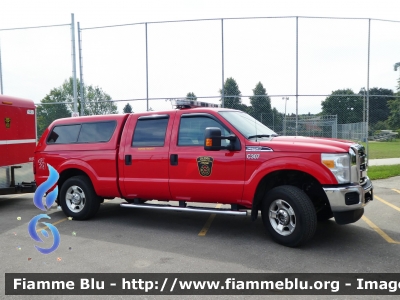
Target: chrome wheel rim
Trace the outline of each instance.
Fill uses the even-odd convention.
[[[86,199],[84,191],[78,186],[74,185],[74,186],[69,187],[66,193],[66,202],[67,206],[71,212],[77,213],[81,211],[84,207],[86,202]]]
[[[296,217],[295,213],[293,209],[289,203],[281,199],[277,199],[272,202],[269,208],[269,220],[271,225],[275,231],[279,234],[283,236],[287,236],[293,233],[296,227]]]

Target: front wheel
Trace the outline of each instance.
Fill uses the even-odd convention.
[[[262,218],[265,227],[275,241],[283,245],[291,247],[299,246],[312,238],[316,230],[317,222],[316,212],[310,198],[300,189],[296,187],[287,185],[276,187],[268,192],[265,197],[262,204]]]
[[[94,216],[97,212],[99,208],[100,204],[100,199],[96,194],[92,185],[89,179],[85,176],[75,176],[66,180],[62,186],[60,192],[60,198],[61,206],[65,214],[72,217],[77,220],[83,220],[88,219]]]

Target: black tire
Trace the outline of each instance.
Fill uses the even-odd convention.
[[[328,220],[332,218],[333,218],[333,213],[329,207],[325,206],[324,208],[317,212],[317,219],[319,222],[323,222]]]
[[[85,220],[90,218],[94,216],[97,212],[100,206],[100,198],[96,194],[92,185],[91,181],[85,176],[75,176],[66,180],[62,186],[60,192],[59,196],[61,204],[63,210],[66,215],[71,217],[76,220]]]
[[[317,224],[317,218],[315,209],[310,199],[305,192],[298,188],[293,186],[278,186],[266,193],[262,205],[262,218],[265,228],[276,242],[289,247],[295,247],[299,246],[312,238],[316,230]]]

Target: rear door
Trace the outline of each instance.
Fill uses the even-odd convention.
[[[120,181],[121,191],[124,196],[129,199],[137,198],[147,200],[151,199],[164,200],[170,200],[170,195],[168,181],[169,155],[169,144],[174,118],[175,111],[167,113],[141,116],[131,115],[125,126],[123,140],[121,144],[123,154],[120,158]]]
[[[244,182],[245,160],[245,154],[244,147],[239,151],[219,150],[221,151],[208,151],[204,150],[204,131],[206,127],[219,127],[224,135],[229,135],[232,131],[225,125],[214,115],[207,113],[191,113],[187,110],[182,110],[177,112],[171,139],[169,168],[170,180],[170,188],[172,199],[177,200],[205,202],[239,203],[242,197]],[[223,140],[222,145],[226,145],[227,141]]]

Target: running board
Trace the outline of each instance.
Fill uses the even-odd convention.
[[[169,210],[172,211],[184,211],[189,212],[208,213],[221,214],[232,215],[247,215],[247,210],[242,210],[220,209],[216,208],[196,207],[193,206],[189,207],[183,207],[167,205],[159,204],[141,204],[129,203],[125,202],[120,204],[121,207],[135,208],[148,209]]]

